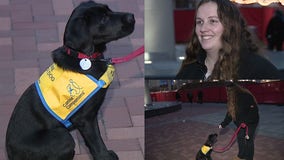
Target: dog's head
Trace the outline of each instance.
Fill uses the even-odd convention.
[[[219,136],[215,133],[216,134],[210,134],[207,139],[207,140],[204,145],[205,145],[209,147],[213,147],[213,146],[217,141],[217,137]]]
[[[96,3],[92,1],[87,1],[89,2],[84,2],[74,9],[69,19],[65,28],[64,37],[64,45],[68,47],[82,52],[88,54],[95,52],[103,52],[105,49],[105,44],[109,42],[126,36],[132,33],[134,29],[135,20],[133,14],[129,13],[121,12],[115,12],[110,9],[107,5]]]

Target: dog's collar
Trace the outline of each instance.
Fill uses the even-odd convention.
[[[66,46],[64,46],[64,48],[66,51],[68,55],[75,57],[79,59],[85,59],[83,58],[91,59],[95,59],[101,56],[102,54],[98,52],[94,52],[93,54],[89,56],[82,52],[80,52]]]
[[[203,145],[201,149],[202,153],[205,155],[213,148],[205,145]]]

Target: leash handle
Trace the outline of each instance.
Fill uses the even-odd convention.
[[[221,148],[215,148],[214,146],[213,150],[214,152],[218,152],[221,153],[226,151],[230,149],[233,144],[233,143],[236,139],[237,135],[239,132],[241,128],[245,128],[246,130],[246,134],[245,138],[248,140],[249,139],[248,132],[248,127],[245,123],[241,123],[240,125],[234,133],[230,141],[225,147]]]
[[[116,64],[125,62],[129,61],[138,56],[142,54],[144,54],[144,46],[142,46],[133,52],[123,57],[112,58],[111,61],[111,63]]]
[[[241,128],[245,128],[246,130],[246,134],[245,138],[248,140],[249,139],[248,132],[248,127],[245,123],[241,123],[240,127],[241,125]]]

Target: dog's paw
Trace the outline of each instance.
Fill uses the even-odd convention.
[[[106,153],[95,157],[95,160],[119,160],[118,156],[117,155],[114,151],[110,150],[109,149],[107,153]]]

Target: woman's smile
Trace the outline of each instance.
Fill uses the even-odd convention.
[[[219,50],[222,46],[222,42],[221,38],[224,30],[223,26],[219,19],[217,12],[217,4],[212,2],[210,2],[202,5],[198,8],[196,18],[196,29],[195,31],[199,40],[200,43],[203,49],[208,52],[213,52],[218,53]]]

